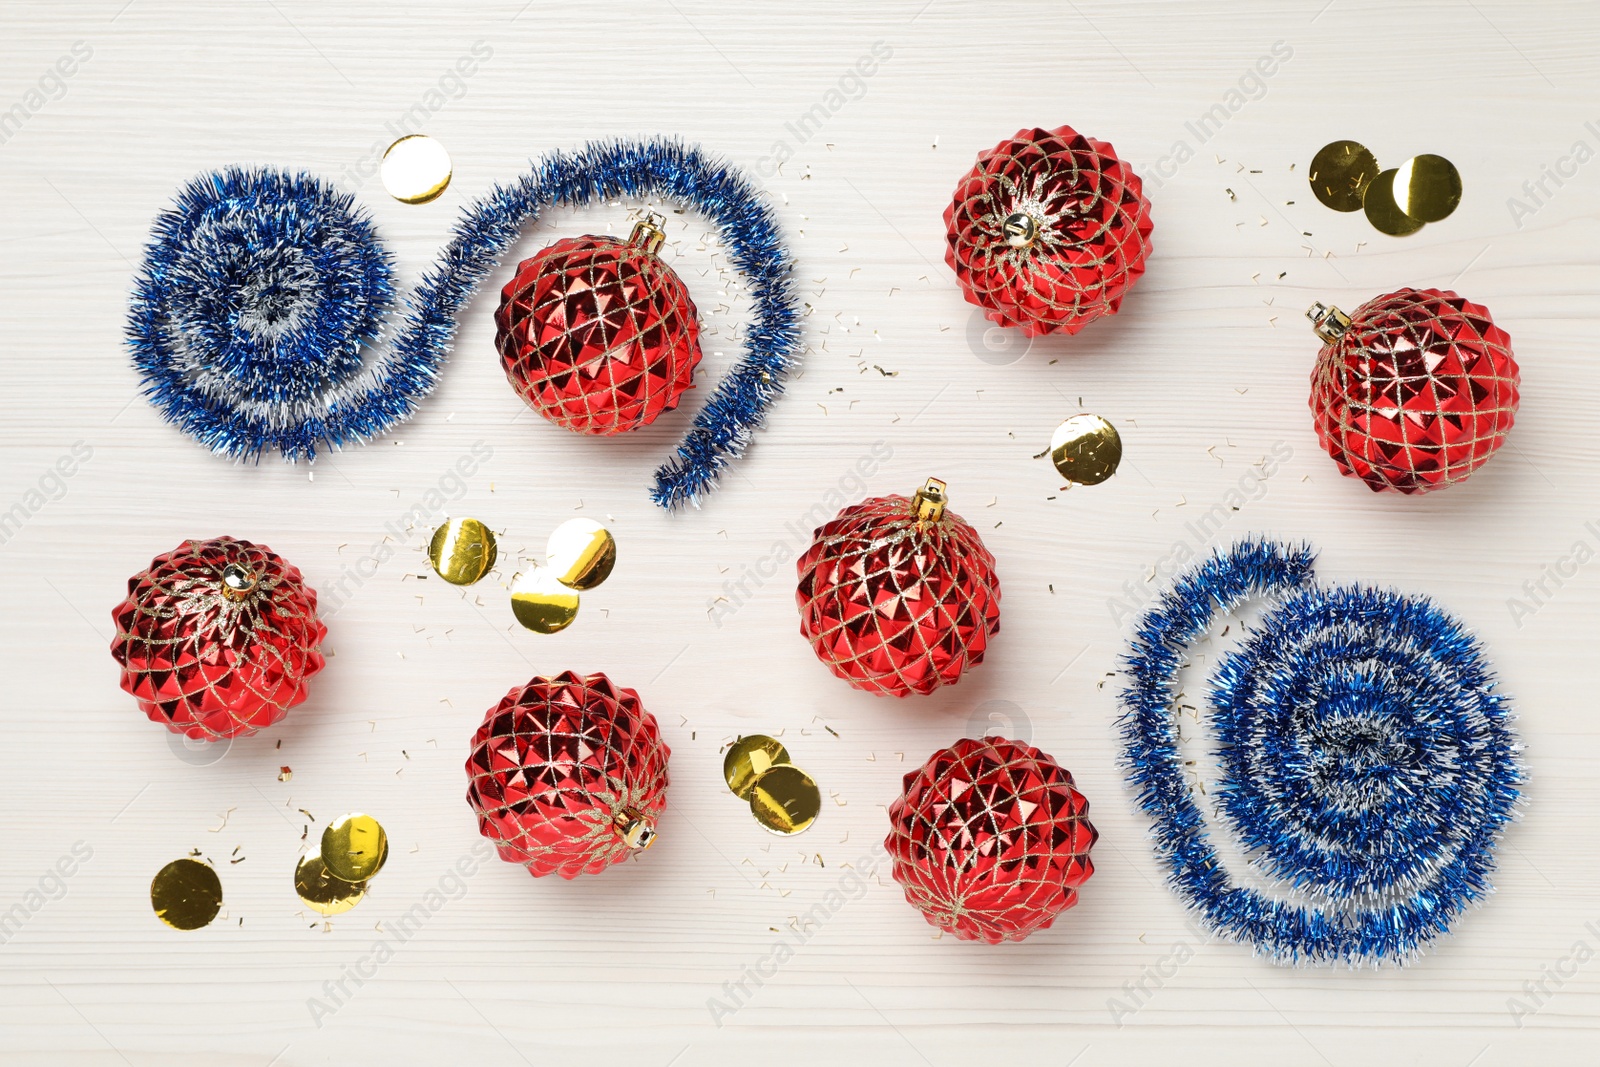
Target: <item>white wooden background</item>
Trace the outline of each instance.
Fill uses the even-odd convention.
[[[1006,1056],[1042,1064],[1503,1064],[1592,1062],[1600,995],[1593,656],[1600,564],[1579,567],[1532,617],[1515,620],[1507,601],[1584,542],[1584,561],[1600,543],[1595,487],[1598,163],[1586,163],[1519,220],[1506,203],[1581,142],[1600,149],[1600,8],[1579,2],[932,3],[717,5],[690,0],[628,5],[481,4],[6,0],[0,15],[0,111],[20,102],[79,40],[93,52],[1,147],[1,508],[21,500],[81,440],[93,455],[0,551],[5,594],[0,912],[22,903],[30,918],[0,949],[0,1058],[23,1064],[581,1063],[962,1064]],[[460,207],[543,152],[607,134],[678,133],[755,170],[781,141],[794,158],[764,180],[792,237],[809,312],[806,365],[748,455],[701,511],[663,515],[644,490],[693,408],[625,442],[582,441],[524,415],[493,355],[492,293],[471,306],[440,389],[399,434],[305,467],[238,468],[204,453],[141,401],[121,338],[131,276],[153,215],[198,171],[241,161],[345,174],[481,40],[493,52],[423,126],[454,154],[456,182],[438,203],[410,208],[359,182],[408,282],[432,260]],[[1425,960],[1402,972],[1283,971],[1196,933],[1161,878],[1115,764],[1113,683],[1123,632],[1106,603],[1150,568],[1279,441],[1293,455],[1212,542],[1255,531],[1316,541],[1326,578],[1371,580],[1433,595],[1480,632],[1517,703],[1531,776],[1526,816],[1506,837],[1496,896]],[[494,452],[449,508],[505,531],[500,583],[567,516],[608,516],[622,551],[616,573],[561,636],[520,632],[495,581],[462,595],[426,581],[422,529],[330,619],[330,665],[286,722],[204,766],[180,758],[117,688],[108,617],[129,575],[184,538],[226,533],[269,543],[325,590],[479,440]],[[1102,834],[1081,906],[1021,946],[989,947],[936,938],[886,878],[838,911],[730,1018],[707,1007],[881,835],[901,776],[937,747],[990,724],[987,700],[1077,774]],[[486,707],[533,673],[598,669],[641,691],[673,747],[671,802],[658,845],[638,862],[571,885],[486,863],[330,1017],[309,1008],[478,842],[463,794],[466,743]],[[879,442],[893,453],[863,488],[903,492],[938,474],[999,558],[1006,613],[988,662],[952,691],[896,704],[853,692],[824,673],[795,631],[792,529]],[[942,260],[943,206],[975,154],[1023,126],[1067,124],[1111,142],[1148,176],[1180,140],[1195,153],[1151,191],[1156,228],[1149,271],[1115,320],[1014,353],[990,353]],[[1301,314],[1314,299],[1352,305],[1404,284],[1453,287],[1493,308],[1524,368],[1524,401],[1510,446],[1468,484],[1420,500],[1377,496],[1338,473],[1316,446],[1304,397],[1316,343]],[[1386,165],[1432,150],[1459,164],[1467,194],[1455,217],[1398,241],[1313,203],[1302,176],[1315,148],[1340,136],[1366,142]],[[297,810],[376,813],[395,847],[367,902],[326,929],[300,908],[289,881],[305,822]],[[719,747],[738,731],[780,732],[828,795],[817,826],[792,841],[768,837],[721,787]],[[1038,450],[1079,401],[1120,426],[1129,458],[1115,481],[1063,494]],[[155,921],[146,894],[155,869],[196,847],[219,863],[226,919],[184,935]],[[674,255],[711,326],[699,399],[731,359],[740,294],[715,272],[698,224],[676,224]],[[1293,53],[1207,144],[1186,130],[1280,42]],[[809,141],[787,130],[878,43],[891,53]],[[547,219],[523,240],[526,255],[564,232],[626,232],[625,205]],[[713,598],[776,550],[780,566],[737,611],[712,621]],[[46,876],[77,842],[92,854],[61,887]]]

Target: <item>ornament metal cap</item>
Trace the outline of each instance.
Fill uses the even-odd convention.
[[[912,500],[918,521],[930,523],[939,521],[943,516],[947,502],[946,483],[938,479],[930,477],[922,488],[917,490]]]
[[[665,222],[664,216],[654,212],[648,212],[645,217],[636,223],[627,243],[653,255],[658,253],[665,239],[663,227]]]
[[[623,842],[631,848],[641,851],[649,848],[655,839],[656,832],[648,820],[639,812],[630,808],[625,808],[615,814],[613,824]]]
[[[1348,315],[1336,307],[1316,302],[1308,309],[1306,316],[1312,321],[1315,332],[1323,341],[1331,343],[1337,340],[1350,329],[1352,322]]]
[[[229,563],[224,567],[221,577],[221,591],[227,599],[234,601],[242,600],[255,590],[259,583],[259,576],[248,567],[238,563]]]
[[[1030,248],[1036,241],[1039,230],[1039,223],[1033,216],[1025,212],[1015,212],[1005,218],[1002,225],[1003,232],[1008,246],[1020,250]]]

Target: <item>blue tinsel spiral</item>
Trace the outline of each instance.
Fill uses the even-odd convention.
[[[372,437],[408,417],[433,386],[457,330],[456,317],[531,221],[552,204],[580,205],[617,197],[657,196],[710,217],[751,288],[755,320],[746,332],[746,353],[719,385],[678,448],[677,459],[658,469],[651,497],[664,507],[676,507],[711,489],[727,460],[743,451],[801,351],[800,316],[781,230],[763,196],[739,171],[675,140],[593,142],[573,153],[553,152],[514,184],[497,187],[468,207],[438,260],[409,297],[406,319],[390,349],[363,363],[360,349],[374,340],[392,294],[389,263],[364,212],[317,180],[267,171],[231,170],[200,178],[182,191],[174,208],[159,219],[134,296],[129,334],[147,393],[166,417],[218,452],[252,460],[277,447],[287,458],[314,457],[317,447]]]
[[[1404,963],[1489,892],[1495,842],[1517,807],[1521,774],[1509,712],[1473,636],[1426,599],[1358,587],[1327,589],[1311,585],[1312,551],[1249,540],[1192,568],[1139,622],[1125,666],[1131,682],[1122,694],[1125,762],[1175,889],[1218,934],[1253,945],[1278,962]],[[1178,745],[1176,677],[1192,646],[1223,613],[1257,597],[1279,598],[1279,605],[1215,669],[1208,698],[1221,771],[1218,814],[1262,877],[1295,894],[1300,904],[1233,882],[1208,837],[1204,814],[1186,780]]]
[[[367,216],[350,198],[311,176],[234,168],[198,178],[180,191],[172,208],[157,217],[141,274],[136,280],[127,334],[148,397],[167,418],[217,452],[250,460],[276,448],[288,458],[312,457],[322,441],[335,444],[381,432],[399,415],[396,394],[425,392],[433,379],[430,366],[393,366],[378,374],[364,364],[363,349],[375,340],[394,296],[391,261]]]

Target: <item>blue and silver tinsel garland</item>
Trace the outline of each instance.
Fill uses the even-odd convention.
[[[721,382],[670,461],[657,471],[652,497],[665,508],[677,507],[710,490],[723,466],[746,447],[802,350],[799,308],[779,225],[758,190],[737,170],[675,140],[594,142],[572,153],[553,152],[512,185],[497,187],[468,207],[439,259],[407,300],[409,311],[392,347],[364,362],[358,352],[375,337],[391,292],[389,260],[353,201],[314,179],[266,171],[228,171],[200,178],[182,192],[174,209],[159,218],[135,294],[128,333],[148,394],[165,416],[218,452],[251,460],[277,447],[290,459],[314,457],[317,447],[372,437],[408,417],[433,386],[456,332],[456,317],[531,221],[552,204],[579,205],[616,197],[658,196],[711,218],[751,288],[754,310],[744,355]]]
[[[394,297],[392,263],[365,211],[326,183],[307,175],[235,168],[199,177],[179,192],[174,206],[158,217],[133,294],[127,335],[147,395],[165,417],[218,453],[253,460],[276,448],[290,459],[313,456],[321,442],[338,443],[379,433],[410,411],[402,397],[422,394],[432,385],[434,367],[426,364],[368,366],[362,352],[377,338]]]
[[[1355,586],[1327,589],[1312,584],[1312,551],[1247,540],[1185,572],[1138,624],[1124,668],[1131,680],[1122,694],[1123,758],[1174,888],[1217,934],[1253,945],[1279,963],[1403,964],[1490,892],[1494,845],[1517,807],[1522,776],[1509,714],[1475,638],[1426,599]],[[1274,889],[1253,889],[1230,876],[1208,835],[1205,815],[1187,780],[1179,748],[1176,683],[1193,645],[1226,613],[1255,598],[1275,598],[1278,606],[1217,666],[1207,695],[1221,777],[1216,816],[1249,859],[1255,878]]]

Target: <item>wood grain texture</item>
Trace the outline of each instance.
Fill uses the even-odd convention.
[[[1581,142],[1600,150],[1600,7],[1572,2],[1019,3],[481,4],[8,0],[0,10],[0,112],[21,101],[79,40],[93,52],[0,147],[6,206],[0,218],[0,507],[22,499],[79,440],[94,454],[0,551],[7,593],[0,912],[23,903],[28,920],[0,946],[0,1060],[22,1064],[581,1063],[962,1064],[1007,1057],[1047,1064],[1547,1064],[1591,1062],[1600,990],[1592,644],[1600,612],[1600,562],[1576,566],[1528,618],[1507,606],[1579,543],[1600,549],[1595,467],[1598,161],[1546,187],[1533,214],[1514,219],[1508,201]],[[409,208],[358,182],[408,282],[428,265],[461,207],[544,152],[606,134],[678,133],[754,170],[782,144],[792,159],[763,180],[791,231],[809,311],[806,364],[756,443],[701,511],[665,516],[646,500],[648,477],[687,423],[687,411],[626,441],[582,442],[526,416],[495,364],[489,294],[469,308],[442,385],[401,433],[303,467],[236,468],[202,453],[140,401],[121,339],[129,283],[153,214],[197,171],[241,161],[347,175],[417,105],[456,161],[455,185],[434,205]],[[1317,542],[1324,576],[1428,592],[1481,633],[1516,704],[1532,776],[1525,818],[1508,834],[1495,897],[1432,955],[1404,972],[1282,971],[1196,933],[1161,877],[1115,764],[1113,671],[1124,631],[1107,607],[1280,441],[1293,456],[1212,540],[1258,531]],[[544,639],[516,630],[496,583],[461,594],[426,579],[420,528],[330,619],[332,661],[287,722],[203,767],[184,762],[116,687],[108,617],[127,576],[185,537],[228,533],[270,543],[325,590],[441,481],[451,509],[505,530],[501,582],[562,518],[606,515],[622,557],[570,631]],[[885,876],[828,918],[731,1018],[707,1008],[881,836],[899,778],[994,700],[1077,775],[1103,836],[1080,907],[1025,944],[994,949],[935,939]],[[1111,142],[1148,176],[1184,140],[1195,154],[1153,188],[1155,257],[1120,315],[1073,338],[1041,339],[1013,363],[991,353],[942,262],[942,208],[973,155],[1023,126],[1064,122]],[[1338,473],[1316,446],[1305,401],[1315,342],[1301,314],[1314,299],[1351,305],[1403,284],[1450,286],[1491,307],[1522,361],[1525,397],[1510,448],[1463,486],[1419,500],[1378,497]],[[896,704],[853,693],[827,676],[797,635],[791,564],[830,493],[903,492],[939,474],[999,559],[1006,616],[988,662],[953,691]],[[537,882],[499,862],[450,878],[478,840],[463,794],[466,742],[484,710],[534,671],[606,670],[641,693],[673,746],[671,807],[658,845],[641,861],[576,884]],[[1388,164],[1432,150],[1459,164],[1467,194],[1455,217],[1398,241],[1312,203],[1302,176],[1314,149],[1337,136],[1363,140]],[[394,855],[367,902],[326,929],[299,909],[289,878],[307,820],[365,809],[389,827]],[[766,837],[719,784],[719,746],[740,731],[779,732],[829,796],[817,826],[792,841]],[[1080,401],[1120,426],[1129,461],[1110,484],[1062,494],[1037,452]],[[220,863],[228,918],[183,936],[153,920],[146,889],[156,868],[198,847]],[[734,355],[741,294],[685,220],[673,254],[711,328],[697,405]],[[1293,54],[1204,145],[1186,129],[1282,40]],[[523,238],[522,255],[565,233],[623,231],[627,204],[548,218]],[[445,902],[375,970],[372,945],[433,891]],[[480,39],[494,53],[436,110],[427,95]],[[806,140],[786,126],[842,88],[844,103]],[[479,440],[494,456],[460,488],[447,472]],[[893,54],[858,86],[843,76],[881,40]],[[60,888],[47,874],[79,842],[93,853]],[[324,1019],[310,1005],[342,979],[349,995]],[[738,611],[715,613],[715,598],[743,578]],[[885,458],[860,482],[851,473],[877,443]]]

